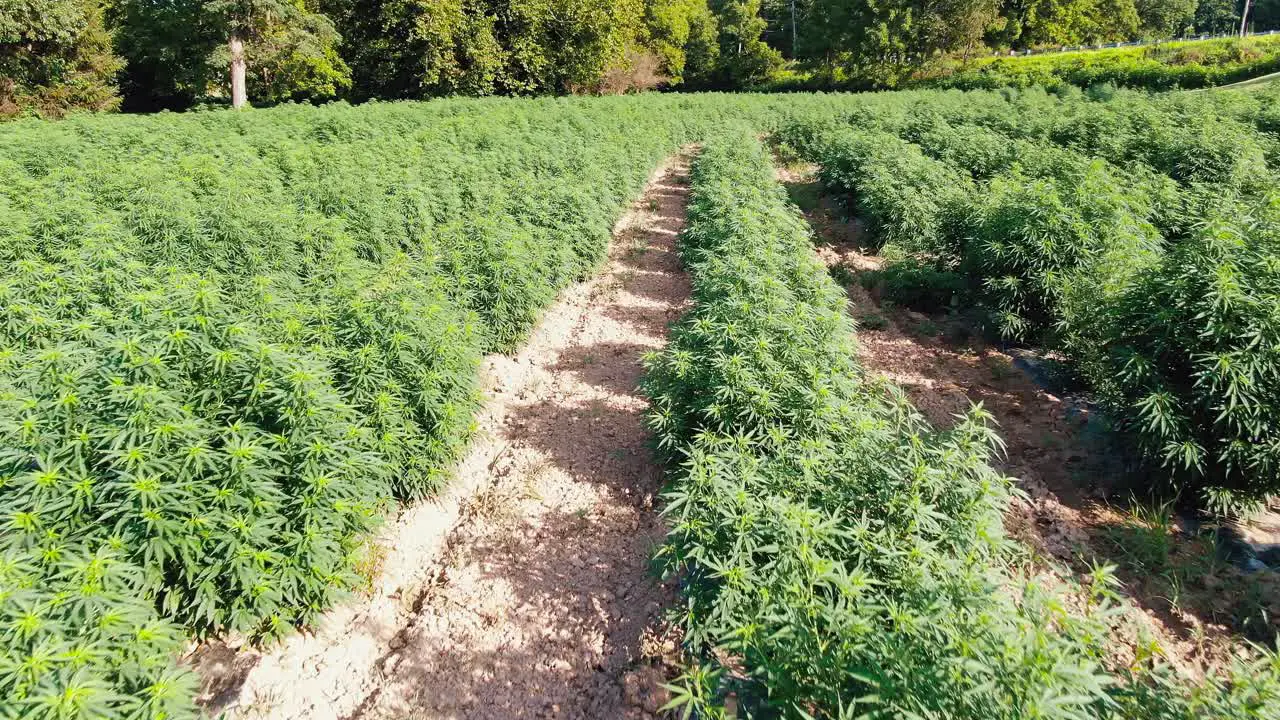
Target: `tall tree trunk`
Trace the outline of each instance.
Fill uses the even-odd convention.
[[[245,105],[247,100],[246,83],[246,64],[243,41],[234,31],[229,37],[229,46],[231,59],[230,68],[232,103],[233,108],[239,109]]]
[[[1242,15],[1240,31],[1240,37],[1246,37],[1246,32],[1248,15],[1250,7],[1250,0],[1245,0]]]

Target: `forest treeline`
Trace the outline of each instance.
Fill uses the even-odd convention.
[[[228,101],[233,52],[244,58],[245,84],[250,102],[398,99],[456,95],[603,93],[661,86],[697,89],[731,89],[755,86],[770,79],[789,60],[812,69],[867,79],[868,84],[886,86],[942,56],[971,56],[996,50],[1228,32],[1239,28],[1244,0],[467,0],[0,0],[0,117],[33,113],[52,117],[74,109],[174,110]],[[1249,24],[1256,29],[1280,28],[1280,0],[1249,2]]]

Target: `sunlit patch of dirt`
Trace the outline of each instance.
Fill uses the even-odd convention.
[[[679,634],[661,619],[675,600],[675,587],[656,578],[650,561],[666,530],[654,504],[664,474],[652,455],[643,416],[648,402],[638,391],[642,355],[665,345],[668,326],[683,313],[690,290],[674,245],[684,221],[690,148],[658,168],[640,199],[618,223],[604,268],[591,280],[565,290],[518,354],[490,356],[485,365],[487,401],[478,419],[480,430],[446,494],[401,512],[379,539],[386,550],[370,562],[370,593],[332,611],[316,634],[295,636],[276,648],[257,650],[223,642],[205,643],[190,660],[205,676],[203,703],[211,715],[279,720],[350,720],[384,718],[635,718],[652,718],[670,697],[662,685],[674,673]]]
[[[1027,550],[1030,568],[1041,581],[1080,587],[1094,565],[1114,565],[1123,586],[1124,614],[1116,620],[1112,662],[1119,666],[1151,652],[1166,656],[1174,667],[1193,679],[1226,663],[1244,638],[1271,642],[1280,630],[1280,574],[1268,571],[1247,573],[1220,557],[1213,535],[1168,507],[1153,510],[1133,501],[1120,476],[1122,464],[1107,441],[1105,430],[1084,399],[1052,393],[1036,380],[1041,356],[986,342],[969,317],[953,311],[925,314],[882,301],[875,283],[864,283],[865,272],[879,269],[883,261],[869,249],[864,225],[822,189],[813,166],[780,163],[777,175],[814,230],[816,253],[848,291],[851,315],[859,324],[860,361],[869,372],[882,374],[901,386],[915,406],[937,427],[948,427],[973,404],[981,404],[994,418],[1006,449],[995,466],[1013,478],[1025,496],[1014,499],[1006,516],[1006,529]],[[1268,539],[1275,514],[1243,530]],[[1069,601],[1084,606],[1079,593]]]

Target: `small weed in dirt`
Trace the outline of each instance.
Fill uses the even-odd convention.
[[[660,206],[659,201],[655,198],[650,198],[647,203],[648,210],[651,212],[655,212],[659,210]]]
[[[1173,546],[1173,522],[1170,502],[1152,506],[1133,501],[1120,524],[1107,529],[1105,535],[1108,542],[1114,549],[1118,558],[1128,569],[1141,574],[1151,574],[1163,572],[1168,568],[1169,557]]]
[[[388,549],[378,542],[376,536],[370,536],[363,541],[358,551],[358,559],[354,566],[353,570],[360,579],[358,589],[365,593],[372,593],[374,586],[374,581],[380,573],[388,555]]]
[[[888,320],[881,314],[872,312],[868,312],[860,315],[857,319],[858,328],[861,330],[872,331],[878,331],[883,330],[888,327]]]
[[[790,201],[804,212],[809,212],[819,207],[822,197],[822,191],[820,185],[816,182],[806,182],[804,183],[791,183],[786,186]]]
[[[774,142],[771,145],[775,163],[780,166],[789,171],[800,171],[808,167],[811,167],[798,150],[788,142]]]
[[[1015,377],[1018,373],[1011,360],[1007,356],[996,354],[985,357],[983,362],[990,371],[993,379],[997,381],[1005,381]]]
[[[1274,593],[1277,585],[1274,577],[1267,577],[1270,586],[1263,580],[1264,576],[1256,573],[1246,579],[1244,591],[1235,609],[1236,626],[1245,636],[1258,642],[1273,640],[1276,636],[1276,618],[1272,613],[1278,601]]]
[[[512,515],[520,501],[537,496],[533,484],[533,475],[529,475],[525,483],[520,488],[495,484],[481,491],[468,500],[461,513],[464,517],[491,520]],[[534,468],[532,472],[539,472],[538,468]]]
[[[935,338],[940,334],[941,330],[938,324],[931,319],[926,318],[917,323],[913,328],[913,332],[919,336],[925,338]]]
[[[828,271],[831,277],[844,287],[849,287],[858,281],[858,276],[854,271],[844,264],[837,264],[831,266]]]
[[[885,264],[881,269],[864,272],[864,287],[878,287],[882,296],[904,306],[923,312],[929,312],[958,307],[965,290],[964,278],[956,272],[937,269],[927,262],[908,256]]]

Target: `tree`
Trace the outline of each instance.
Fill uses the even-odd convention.
[[[471,0],[331,0],[321,7],[342,31],[341,53],[353,69],[353,96],[359,100],[373,98],[416,98],[440,95],[489,95],[497,91],[506,56],[495,35],[494,18]]]
[[[918,32],[908,44],[913,55],[923,60],[937,53],[963,52],[966,58],[982,40],[985,34],[999,16],[999,0],[937,0],[933,2],[922,3],[917,13]]]
[[[599,91],[605,72],[626,64],[645,33],[643,0],[483,0],[476,9],[492,20],[493,35],[504,52],[503,69],[497,80],[497,91],[513,94],[589,92]]]
[[[1177,36],[1186,28],[1194,23],[1198,0],[1136,0],[1135,4],[1141,23],[1140,28],[1144,36],[1163,39]]]
[[[341,54],[353,68],[353,99],[377,97],[411,98],[458,94],[469,95],[595,92],[604,90],[605,81],[627,76],[630,65],[643,63],[646,38],[656,30],[668,45],[668,60],[684,61],[676,40],[696,44],[696,18],[679,15],[685,8],[664,8],[650,16],[643,0],[323,0],[322,9],[342,32]],[[678,1],[696,8],[697,2]],[[655,27],[645,25],[648,17]]]
[[[855,7],[861,7],[861,0],[806,0],[798,9],[798,24],[797,53],[800,58],[816,64],[830,80],[834,80],[836,68],[844,63],[850,55],[853,39]]]
[[[1020,0],[1005,7],[1008,23],[995,39],[998,44],[1014,47],[1026,47],[1085,44],[1118,41],[1131,39],[1136,35],[1140,20],[1133,0]]]
[[[302,0],[211,0],[203,6],[214,25],[220,27],[226,40],[230,95],[233,108],[242,107],[248,100],[247,74],[249,61],[245,48],[247,42],[255,48],[255,81],[260,88],[255,94],[265,100],[274,101],[300,95],[334,96],[339,87],[349,85],[349,70],[337,55],[336,48],[340,38],[332,22],[324,15],[309,11]]]
[[[782,65],[782,55],[767,44],[762,37],[768,23],[760,16],[761,0],[718,0],[711,6],[718,20],[719,65],[716,75],[717,84],[733,87],[742,87],[765,80]]]
[[[114,77],[122,62],[112,53],[110,36],[105,28],[102,8],[96,0],[0,0],[0,116],[9,116],[28,111],[47,116],[59,116],[71,110],[106,110],[115,108],[120,102]]]
[[[231,96],[233,106],[240,107],[249,99],[267,103],[293,99],[322,99],[335,97],[350,85],[350,71],[338,53],[339,35],[330,19],[309,9],[302,0],[118,0],[111,14],[120,54],[128,60],[125,75],[126,105],[137,109],[182,108],[208,96]]]
[[[1194,27],[1197,32],[1213,34],[1223,34],[1232,32],[1238,29],[1240,19],[1235,0],[1200,0],[1194,16]]]
[[[1136,38],[1141,24],[1141,18],[1135,0],[1095,0],[1089,13],[1090,29],[1084,40],[1095,43],[1127,41]]]
[[[892,86],[939,54],[955,52],[970,53],[983,42],[984,35],[999,16],[998,0],[811,0],[803,16],[810,25],[801,36],[802,55],[819,62],[833,73],[836,62],[842,64],[855,76],[875,84]]]
[[[1280,0],[1256,0],[1252,5],[1247,21],[1256,31],[1264,31],[1274,29],[1280,29]],[[1238,18],[1233,29],[1238,29],[1240,22]]]
[[[217,82],[217,69],[212,63],[213,54],[224,40],[220,29],[214,25],[199,0],[171,0],[167,3],[142,0],[119,0],[109,10],[108,18],[113,30],[116,51],[127,61],[122,77],[124,109],[134,111],[149,111],[186,108],[209,94],[210,87]]]
[[[705,0],[652,0],[647,4],[645,17],[648,34],[648,44],[661,60],[663,72],[673,85],[682,83],[687,75],[694,79],[706,79],[713,71],[719,53],[718,40],[718,23]]]

